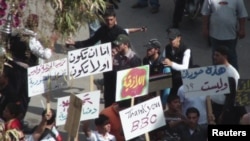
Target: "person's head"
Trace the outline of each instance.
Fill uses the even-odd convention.
[[[128,36],[129,35],[121,34],[117,36],[117,37],[113,42],[114,46],[116,46],[116,48],[118,52],[118,53],[123,54],[127,53],[126,52],[130,47],[130,40]]]
[[[36,30],[37,29],[39,24],[39,20],[38,15],[34,14],[29,14],[26,21],[25,26],[27,28],[31,30]]]
[[[188,126],[193,129],[198,125],[198,121],[200,116],[200,114],[197,108],[193,107],[189,107],[186,111],[186,115],[188,122]]]
[[[46,108],[42,113],[42,115],[43,119],[46,115],[48,116],[47,125],[51,125],[55,123],[56,115],[56,114],[55,110],[51,109],[50,110],[48,113]]]
[[[159,39],[150,39],[146,45],[143,46],[147,49],[147,57],[150,57],[155,55],[156,54],[160,54],[161,43],[157,40]]]
[[[169,95],[167,98],[167,102],[169,110],[173,111],[174,112],[180,112],[181,108],[181,106],[180,97],[177,95]]]
[[[250,119],[249,121],[250,117],[250,112],[249,112],[247,113],[246,113],[241,117],[240,122],[239,124],[242,125],[250,125]]]
[[[175,28],[171,28],[167,30],[168,38],[172,47],[175,48],[179,48],[179,47],[181,40],[181,34],[179,30]]]
[[[225,46],[219,46],[215,48],[213,56],[215,66],[216,65],[220,65],[229,63],[228,62],[228,48]]]
[[[100,114],[98,118],[94,119],[96,120],[94,121],[98,132],[104,134],[110,132],[111,128],[110,122],[108,117],[106,115],[102,114]]]
[[[18,118],[18,117],[20,113],[20,109],[19,105],[18,105],[15,103],[8,103],[5,107],[3,113],[3,118],[8,121],[8,120],[16,118]]]
[[[114,27],[117,23],[116,14],[114,10],[112,9],[107,9],[104,14],[103,17],[106,25],[110,28]]]

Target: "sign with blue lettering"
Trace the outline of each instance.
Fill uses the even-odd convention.
[[[53,61],[39,65],[33,67],[29,67],[27,72],[28,74],[28,89],[29,97],[34,96],[45,93],[51,91],[67,87],[68,70],[67,65],[68,63],[67,58],[62,58],[64,59],[61,59]]]
[[[215,65],[213,66],[209,66],[205,67],[195,68],[183,70],[181,71],[183,84],[184,88],[185,96],[193,96],[212,95],[220,95],[229,93],[230,89],[229,90],[228,74],[225,65]]]

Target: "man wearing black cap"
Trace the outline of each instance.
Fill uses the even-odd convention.
[[[114,57],[113,60],[113,70],[109,72],[104,72],[104,95],[105,107],[107,107],[111,105],[115,102],[116,82],[116,75],[117,71],[130,68],[136,67],[141,65],[142,64],[141,60],[131,48],[131,44],[129,38],[126,34],[120,34],[112,43],[116,48],[118,52]]]
[[[161,57],[160,52],[161,45],[159,41],[156,39],[151,39],[145,46],[146,50],[147,48],[147,54],[145,58],[144,56],[143,63],[144,65],[149,64],[150,68],[150,76],[153,75],[163,73],[163,71],[164,65],[162,63],[163,57]]]
[[[168,36],[170,43],[166,46],[164,51],[162,55],[165,58],[163,62],[162,63],[166,66],[167,66],[171,67],[172,77],[172,86],[170,94],[175,94],[176,96],[179,87],[182,85],[182,81],[181,74],[180,70],[188,69],[192,64],[191,49],[186,47],[186,46],[182,41],[180,30],[173,28],[167,30]]]

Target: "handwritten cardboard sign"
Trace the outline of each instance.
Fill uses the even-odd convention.
[[[238,83],[238,87],[235,99],[235,106],[246,106],[250,105],[250,79],[239,79]]]
[[[76,95],[76,96],[82,100],[82,108],[80,121],[97,118],[99,113],[100,97],[100,91],[91,91],[93,92],[89,92]],[[70,96],[68,96],[64,97],[58,98],[57,105],[56,124],[57,126],[62,125],[64,125],[68,116],[68,110],[70,103]]]
[[[229,93],[230,89],[229,88],[228,75],[226,70],[226,66],[222,65],[217,65],[213,66],[209,66],[205,67],[195,68],[184,70],[181,71],[184,88],[185,96],[192,96],[211,95],[216,95]]]
[[[145,65],[143,66],[137,67],[119,71],[117,72],[116,95],[116,101],[119,101],[131,98],[132,97],[142,96],[143,95],[148,94],[149,78],[149,65]]]
[[[90,75],[96,74],[112,70],[112,58],[111,43],[104,43],[106,44],[101,44],[90,47],[83,48],[71,51],[68,52],[69,67],[69,71],[70,79],[75,79]]]
[[[121,118],[122,126],[126,140],[129,140],[133,138],[141,135],[145,133],[153,130],[162,126],[166,125],[164,114],[161,101],[159,96],[156,97],[151,99],[134,106],[126,109],[119,112],[119,114]]]
[[[70,102],[68,111],[69,115],[67,118],[66,123],[64,127],[64,128],[68,133],[70,136],[75,137],[77,136],[75,135],[77,135],[80,123],[80,120],[82,108],[82,100],[73,94],[71,94],[70,97]]]
[[[57,90],[58,89],[67,87],[67,80],[66,80],[68,76],[67,61],[68,63],[67,58],[62,58],[64,59],[61,59],[50,62],[32,67],[29,67],[27,72],[28,74],[28,89],[29,97],[45,93],[49,91]]]

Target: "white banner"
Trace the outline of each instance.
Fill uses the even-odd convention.
[[[75,79],[91,75],[113,70],[112,69],[112,58],[111,43],[104,43],[106,44],[101,44],[90,47],[83,48],[71,51],[68,52],[69,67],[69,71],[70,79]]]
[[[156,97],[126,109],[119,112],[121,119],[123,131],[124,131],[125,139],[128,140],[141,135],[147,132],[151,131],[160,127],[166,125],[164,114],[161,101],[159,96]]]
[[[61,59],[50,62],[36,66],[28,68],[28,72],[27,70],[28,76],[28,89],[29,97],[34,96],[45,93],[49,91],[57,90],[58,89],[67,87],[67,79],[68,75],[67,62],[67,58],[62,58],[64,59]]]

